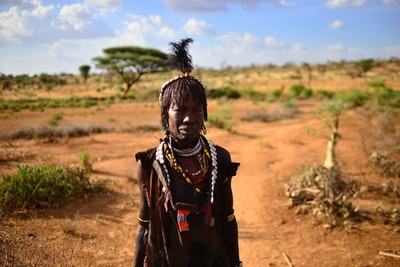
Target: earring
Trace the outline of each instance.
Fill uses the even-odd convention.
[[[206,126],[205,128],[204,120],[202,123],[201,129],[201,133],[202,131],[203,135],[206,135],[207,131]]]
[[[165,122],[164,125],[164,133],[167,135],[169,135],[170,131],[169,132],[169,127],[168,122]]]

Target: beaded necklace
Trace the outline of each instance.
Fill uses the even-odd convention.
[[[210,162],[211,164],[211,180],[209,186],[210,203],[214,203],[214,190],[218,172],[216,148],[213,143],[203,136],[200,136],[199,140],[195,147],[186,151],[188,153],[183,153],[174,149],[171,144],[171,140],[169,138],[165,138],[161,143],[157,149],[156,155],[156,159],[160,162],[163,167],[167,177],[166,176],[168,187],[170,184],[170,178],[167,166],[166,165],[164,159],[165,158],[174,172],[178,177],[181,182],[193,188],[195,194],[199,194],[204,195],[208,194],[206,187],[206,179],[209,174],[210,168]],[[174,151],[181,156],[188,156],[188,155],[198,151],[195,155],[196,159],[195,164],[198,169],[194,174],[189,170],[180,162],[179,162],[174,154]],[[166,187],[163,191],[169,191]],[[205,142],[206,140],[208,143],[208,148]]]

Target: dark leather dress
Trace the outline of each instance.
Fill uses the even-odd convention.
[[[206,205],[201,206],[190,203],[186,203],[179,199],[175,202],[172,189],[169,201],[165,202],[165,174],[166,168],[162,169],[155,159],[156,147],[136,154],[136,160],[140,160],[143,166],[150,174],[149,179],[145,181],[150,218],[148,235],[144,235],[146,247],[146,253],[144,260],[148,266],[155,267],[226,267],[236,266],[239,262],[237,224],[235,219],[229,221],[228,216],[233,214],[231,184],[231,177],[235,176],[239,164],[231,162],[229,157],[219,156],[226,154],[226,149],[216,146],[218,162],[218,175],[214,192],[215,199],[211,209],[214,222],[211,226],[204,223],[204,209]],[[189,230],[180,232],[177,219],[177,212],[182,209],[191,211],[186,217]],[[171,175],[172,171],[168,169],[171,181],[171,187],[178,186],[177,182],[172,182],[175,178]]]

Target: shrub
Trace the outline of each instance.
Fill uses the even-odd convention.
[[[358,208],[352,205],[348,198],[350,198],[358,192],[359,185],[352,181],[347,181],[341,176],[339,172],[329,170],[324,167],[318,165],[304,168],[298,174],[294,175],[286,186],[286,195],[289,199],[287,204],[289,208],[297,208],[297,213],[304,214],[312,213],[320,223],[326,223],[333,227],[348,226],[350,223],[360,221],[362,214],[358,212]]]
[[[396,107],[400,107],[400,91],[394,91],[393,89],[384,87],[376,91],[373,96],[375,97],[378,102],[379,105],[383,106],[387,105],[388,106]]]
[[[372,82],[368,82],[368,87],[377,88],[377,89],[380,88],[384,88],[386,87],[384,83],[385,82],[379,81],[370,81]]]
[[[312,89],[306,88],[304,88],[301,92],[301,97],[306,98],[310,98],[313,94],[313,93]]]
[[[352,89],[348,91],[341,96],[342,101],[349,107],[347,108],[352,108],[364,105],[370,97],[370,96],[368,93],[359,91],[360,90],[354,89]]]
[[[261,100],[265,98],[265,95],[261,92],[257,91],[250,87],[246,88],[245,87],[242,91],[242,95],[250,99],[257,100]]]
[[[227,130],[225,131],[231,132],[232,130],[232,123],[230,120],[226,120],[222,118],[217,115],[210,114],[209,119],[208,117],[208,122],[212,125],[220,129]]]
[[[63,113],[55,113],[55,115],[54,113],[48,121],[47,120],[48,125],[53,126],[58,126],[60,121],[63,119]]]
[[[219,109],[216,113],[213,113],[209,114],[208,118],[208,122],[212,125],[216,127],[227,131],[230,132],[232,131],[232,121],[231,110],[225,109],[221,108],[223,109]]]
[[[50,164],[46,166],[31,167],[26,165],[17,165],[17,173],[13,175],[3,175],[0,185],[0,209],[12,212],[26,209],[48,207],[57,207],[62,204],[65,200],[75,197],[86,197],[89,192],[103,188],[104,184],[91,182],[86,172],[81,168],[74,166],[66,168],[59,166],[53,166]]]
[[[282,91],[284,91],[279,89],[275,89],[271,92],[271,96],[275,98],[278,98],[282,96]]]
[[[79,152],[79,161],[81,166],[82,166],[86,173],[90,173],[92,170],[92,164],[90,162],[90,157],[89,153],[85,151],[82,149],[80,149]]]
[[[213,99],[225,97],[229,99],[239,99],[241,96],[240,92],[238,90],[230,88],[231,87],[225,87],[217,89],[212,89],[208,91],[208,97]]]
[[[325,99],[331,99],[333,98],[335,94],[334,92],[330,92],[322,89],[318,90],[316,90],[315,95]]]
[[[302,92],[305,88],[304,85],[300,84],[295,84],[291,86],[290,85],[289,91],[291,96],[295,97],[299,97]]]

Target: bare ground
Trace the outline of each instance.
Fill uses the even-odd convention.
[[[117,131],[76,138],[64,138],[53,140],[34,139],[2,142],[3,153],[9,161],[0,162],[2,173],[13,173],[17,162],[30,165],[51,163],[61,165],[77,164],[79,149],[83,149],[90,154],[93,165],[93,178],[113,179],[114,183],[109,187],[114,191],[71,201],[59,209],[22,214],[5,222],[1,232],[18,239],[16,251],[31,258],[32,262],[51,262],[59,266],[130,266],[133,256],[137,209],[138,205],[134,153],[157,144],[162,134],[158,131],[137,130],[137,125],[158,123],[159,109],[157,103],[121,103],[106,107],[101,112],[93,108],[83,109],[47,110],[43,112],[23,112],[6,114],[0,122],[0,131],[5,132],[33,125],[44,125],[51,114],[63,111],[63,125],[100,125],[114,127]],[[309,111],[316,107],[313,103],[300,102],[298,114],[293,118],[270,123],[246,122],[238,120],[247,110],[260,107],[245,100],[226,104],[234,108],[236,116],[232,133],[209,126],[207,135],[213,142],[226,148],[231,152],[232,159],[241,163],[238,174],[233,180],[235,213],[238,221],[240,253],[244,266],[289,266],[283,255],[287,255],[295,267],[306,266],[400,266],[400,259],[379,255],[379,251],[400,254],[400,226],[386,225],[377,220],[367,221],[343,229],[329,228],[317,223],[313,215],[296,215],[295,210],[287,208],[284,186],[301,167],[319,164],[324,160],[328,131],[322,122],[311,115]],[[370,175],[366,147],[374,141],[374,130],[368,122],[352,111],[343,115],[340,127],[341,138],[337,148],[339,163],[344,174],[365,184],[380,184],[382,178]],[[384,199],[358,197],[355,201],[363,209],[372,210],[379,206],[394,207]],[[218,102],[209,103],[211,113],[219,108]],[[306,129],[312,129],[316,134],[311,136]]]

